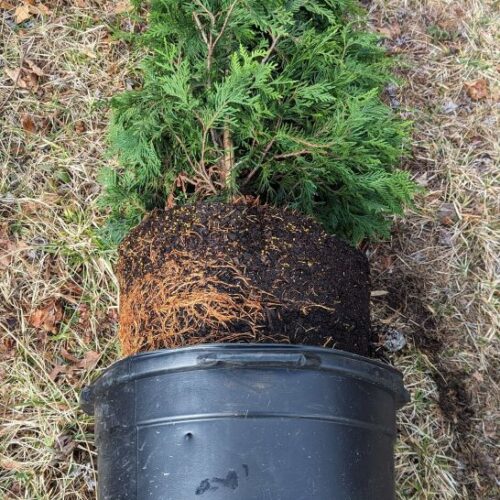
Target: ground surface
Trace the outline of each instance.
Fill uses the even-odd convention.
[[[103,154],[107,99],[134,82],[132,61],[125,44],[110,39],[111,25],[133,30],[121,2],[50,0],[43,7],[17,10],[18,18],[29,17],[19,26],[5,2],[0,2],[1,38],[0,102],[2,121],[0,144],[0,378],[0,498],[84,499],[95,497],[95,461],[91,420],[78,411],[77,392],[102,368],[118,357],[116,285],[111,265],[115,256],[98,249],[92,232],[102,222],[95,205],[98,189],[95,179],[98,169],[108,161]],[[405,87],[388,89],[387,100],[416,122],[413,158],[404,164],[426,189],[405,222],[397,222],[392,241],[366,247],[372,263],[374,319],[383,339],[406,340],[407,346],[389,357],[403,372],[413,400],[399,415],[400,438],[397,447],[398,494],[402,498],[498,498],[498,413],[499,403],[498,356],[498,202],[498,67],[497,46],[498,16],[494,1],[378,0],[368,3],[374,28],[388,37],[387,45],[401,58]]]
[[[364,254],[325,232],[317,222],[296,213],[271,207],[221,203],[200,204],[154,211],[126,237],[120,247],[116,272],[120,287],[119,333],[123,353],[127,355],[142,351],[212,342],[275,342],[333,347],[366,356],[373,354],[370,324],[370,290],[368,261]]]

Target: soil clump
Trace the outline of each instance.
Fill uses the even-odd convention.
[[[169,209],[152,211],[126,238],[120,246],[117,271],[120,287],[120,338],[124,355],[162,348],[170,348],[210,342],[258,342],[304,344],[336,348],[367,356],[372,355],[372,344],[369,307],[370,295],[369,266],[365,255],[326,232],[313,220],[292,211],[264,206],[236,205],[220,203],[201,203]]]

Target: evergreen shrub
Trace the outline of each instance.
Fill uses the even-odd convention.
[[[103,204],[112,209],[108,229],[113,239],[118,240],[151,209],[203,199],[229,200],[240,195],[260,196],[260,201],[294,208],[319,219],[327,230],[355,243],[365,237],[387,235],[393,214],[399,214],[411,200],[415,188],[407,173],[398,169],[409,127],[382,100],[383,89],[391,80],[391,60],[384,50],[377,35],[365,31],[357,3],[349,0],[151,0],[147,8],[147,28],[132,37],[146,54],[141,67],[141,82],[137,89],[123,92],[112,99],[112,117],[109,136],[111,152],[118,157],[120,168],[103,171]]]

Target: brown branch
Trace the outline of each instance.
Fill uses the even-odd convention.
[[[207,46],[209,42],[208,41],[206,34],[200,21],[197,14],[194,11],[193,13],[193,18],[197,27],[201,34],[203,40]]]
[[[269,152],[275,141],[274,137],[265,147],[257,164],[247,176],[243,182],[241,186],[245,186],[253,177],[257,172],[264,161],[265,158]],[[281,125],[282,121],[282,117],[279,117],[274,127],[274,131],[277,131]]]
[[[331,144],[319,144],[311,143],[302,139],[295,137],[291,137],[294,141],[300,144],[313,148],[322,148],[322,149],[331,147]]]
[[[198,28],[207,47],[207,59],[206,63],[208,73],[211,69],[214,50],[217,44],[223,35],[227,26],[230,17],[238,0],[235,0],[228,9],[223,24],[219,33],[214,40],[212,31],[216,23],[216,17],[198,0],[194,2],[202,8],[209,18],[211,27],[208,36],[204,30],[202,25],[196,13],[193,13],[194,20]],[[208,82],[210,87],[210,76]]]
[[[204,11],[208,16],[210,19],[211,24],[214,25],[216,21],[215,17],[214,16],[203,4],[203,3],[198,0],[195,0],[194,4],[195,3],[204,10]]]
[[[259,169],[262,164],[265,157],[268,153],[275,141],[274,137],[266,146],[264,150],[258,163],[247,176],[242,183],[242,186],[245,186],[252,179]]]
[[[312,154],[311,151],[305,149],[299,151],[274,155],[272,159],[279,160],[301,156],[308,154]]]
[[[224,151],[222,176],[225,186],[228,188],[231,176],[231,172],[234,166],[233,144],[229,128],[226,123],[226,126],[224,127],[223,136],[223,143]]]
[[[262,64],[265,64],[267,62],[274,51],[279,40],[280,40],[280,36],[279,35],[275,37],[272,33],[271,35],[272,39],[272,43],[266,55],[262,61]]]
[[[230,6],[228,10],[224,21],[221,30],[215,40],[213,44],[214,49],[215,47],[222,36],[227,26],[227,24],[236,4],[238,3],[238,0],[235,0]]]

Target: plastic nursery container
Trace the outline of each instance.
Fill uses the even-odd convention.
[[[104,500],[146,499],[161,500],[313,500],[362,500],[394,498],[394,466],[393,447],[396,433],[395,420],[396,412],[408,399],[400,373],[390,366],[346,352],[298,345],[226,344],[211,344],[173,350],[163,350],[131,356],[114,364],[81,395],[83,410],[95,415],[98,458],[99,499]]]

